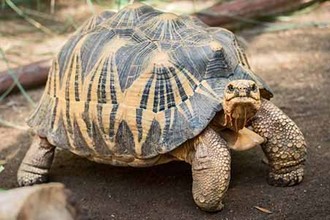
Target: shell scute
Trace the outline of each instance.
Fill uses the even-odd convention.
[[[153,51],[157,50],[157,46],[152,42],[148,41],[144,41],[139,43],[133,44],[129,44],[122,47],[117,51],[116,56],[116,64],[119,78],[121,91],[123,92],[132,85],[132,84],[140,75],[145,68],[145,64],[150,57]]]
[[[135,27],[140,24],[145,22],[146,20],[150,20],[151,18],[161,14],[161,12],[156,10],[149,6],[142,4],[134,4],[134,7],[126,7],[121,10],[109,19],[103,24],[101,25],[103,26],[110,29],[118,29],[130,27],[132,28]]]
[[[186,30],[187,26],[185,22],[179,17],[170,13],[165,13],[154,17],[149,20],[144,24],[140,26],[137,27],[138,30],[143,31],[146,36],[150,39],[152,40],[163,41],[178,41],[182,40],[184,36],[181,35],[182,30]]]
[[[91,33],[82,38],[78,48],[77,46],[75,49],[79,54],[80,52],[81,59],[81,63],[83,75],[84,78],[88,73],[90,73],[95,66],[101,56],[103,51],[104,51],[105,45],[107,45],[116,35],[114,31],[103,31],[101,32]]]
[[[82,26],[77,30],[76,34],[81,33],[79,34],[84,34],[91,31],[95,31],[93,30],[97,27],[103,22],[110,18],[114,15],[117,14],[113,11],[103,11],[103,12],[99,14],[92,17],[82,24]]]

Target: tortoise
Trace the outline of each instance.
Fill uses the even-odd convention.
[[[269,162],[268,183],[277,186],[291,186],[301,182],[304,174],[304,163],[306,155],[306,145],[302,133],[294,122],[270,101],[273,93],[267,84],[251,70],[245,54],[234,34],[226,29],[208,26],[196,18],[162,12],[142,3],[132,3],[118,12],[106,11],[90,19],[67,41],[53,61],[44,93],[37,108],[27,121],[28,125],[36,132],[36,137],[22,162],[18,172],[18,182],[21,186],[30,185],[47,181],[54,155],[55,147],[66,149],[78,155],[97,162],[119,166],[146,167],[178,160],[191,164],[193,180],[192,192],[195,203],[204,211],[220,211],[223,207],[222,200],[228,188],[230,178],[231,162],[230,149],[245,150],[260,144]]]

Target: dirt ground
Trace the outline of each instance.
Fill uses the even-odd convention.
[[[81,206],[87,210],[91,219],[281,219],[330,219],[330,94],[330,27],[309,27],[278,32],[258,33],[262,28],[257,27],[239,33],[247,42],[247,53],[253,68],[271,87],[275,94],[273,101],[296,122],[304,134],[308,143],[308,159],[306,165],[306,175],[304,180],[299,186],[283,188],[270,186],[266,182],[267,167],[261,160],[263,156],[260,147],[244,152],[233,152],[232,163],[232,178],[230,187],[224,200],[225,206],[224,210],[218,213],[210,214],[199,210],[192,200],[191,191],[192,180],[190,166],[186,164],[176,162],[150,168],[122,168],[94,163],[65,151],[58,151],[50,175],[51,181],[64,183],[73,192]],[[4,164],[5,169],[0,175],[0,188],[8,189],[17,187],[16,174],[19,164],[31,142],[31,132],[13,128],[0,127],[0,163]],[[32,109],[20,93],[9,97],[0,103],[0,117],[24,127],[24,119]],[[287,22],[295,23],[330,20],[330,4],[328,2],[311,12],[289,17],[275,23],[280,24]],[[28,92],[36,102],[41,97],[42,88]],[[267,214],[253,207],[258,206],[270,210],[273,214]],[[63,38],[59,38],[50,49],[50,55]],[[23,44],[16,49],[28,53],[25,48]],[[53,41],[47,39],[47,46]],[[16,58],[13,52],[9,57]],[[29,55],[28,61],[34,57]],[[19,41],[20,36],[14,39]],[[1,39],[6,40],[6,36]]]

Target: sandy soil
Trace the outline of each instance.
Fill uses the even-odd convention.
[[[302,184],[294,187],[282,188],[269,186],[265,181],[267,166],[261,162],[262,154],[260,147],[244,152],[233,152],[232,167],[232,180],[225,200],[225,207],[222,212],[211,214],[199,210],[194,204],[191,194],[191,178],[190,166],[183,163],[172,163],[151,168],[138,169],[134,168],[120,168],[94,163],[64,151],[58,151],[51,172],[51,181],[62,182],[73,191],[79,203],[88,211],[91,219],[316,219],[330,219],[330,131],[329,127],[330,117],[330,98],[329,94],[330,84],[330,28],[323,28],[307,27],[309,28],[259,34],[255,34],[261,28],[255,28],[238,34],[244,37],[248,44],[248,54],[251,64],[256,72],[269,83],[275,94],[273,101],[296,122],[305,135],[308,145],[308,158],[306,166],[306,177]],[[31,141],[31,133],[24,130],[0,127],[0,163],[4,163],[5,169],[0,175],[0,187],[7,189],[17,187],[16,178],[16,171]],[[24,120],[32,108],[20,94],[9,96],[0,105],[0,117],[24,127]],[[290,17],[290,22],[329,21],[330,3],[325,3],[322,7],[315,10],[311,13]],[[40,98],[42,89],[28,91],[36,102]],[[270,210],[273,214],[267,214],[258,210],[253,206],[259,206]],[[33,60],[34,56],[30,56],[29,61]]]

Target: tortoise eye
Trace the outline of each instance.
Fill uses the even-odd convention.
[[[234,88],[232,84],[229,84],[227,88],[229,90],[227,91],[233,92],[234,90]]]

